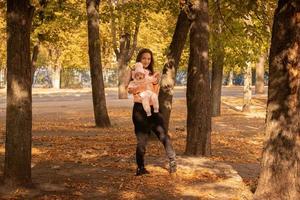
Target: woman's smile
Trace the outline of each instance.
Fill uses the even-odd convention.
[[[143,64],[144,68],[147,68],[151,62],[151,54],[149,53],[145,53],[142,55],[141,62]]]

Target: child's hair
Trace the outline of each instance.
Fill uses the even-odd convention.
[[[154,69],[153,68],[154,64],[154,60],[152,51],[151,50],[147,48],[142,48],[144,49],[141,49],[138,53],[136,60],[136,62],[141,62],[142,57],[144,53],[149,53],[151,56],[151,61],[148,67],[147,66],[147,70],[149,70],[151,75],[154,73]]]
[[[139,64],[141,65],[136,66],[135,70],[133,71],[132,72],[132,79],[135,79],[135,75],[138,73],[146,74],[145,73],[145,72],[141,63]]]

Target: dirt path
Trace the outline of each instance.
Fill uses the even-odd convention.
[[[204,184],[217,183],[227,178],[221,173],[213,173],[202,170],[195,173],[194,168],[187,169],[181,168],[175,177],[168,174],[166,166],[165,154],[161,144],[155,138],[148,143],[146,161],[151,174],[143,177],[135,177],[135,160],[134,156],[135,150],[135,140],[131,118],[130,100],[124,104],[108,102],[109,112],[113,126],[108,129],[94,129],[93,114],[89,103],[57,105],[61,108],[53,110],[49,107],[33,107],[36,111],[33,117],[33,156],[32,165],[33,181],[37,188],[32,190],[11,190],[1,187],[0,192],[5,200],[16,196],[22,199],[24,195],[31,199],[219,199],[215,196],[204,194],[201,189],[192,191],[192,196],[188,194],[187,186],[200,186]],[[263,138],[264,126],[264,98],[253,99],[254,112],[246,114],[238,111],[242,104],[242,99],[237,97],[223,97],[222,116],[213,119],[212,147],[212,156],[209,160],[213,162],[222,162],[231,165],[243,179],[244,183],[254,189],[259,172],[259,162]],[[177,153],[181,158],[184,152],[186,132],[185,127],[186,108],[185,100],[175,100],[171,123],[170,134]],[[4,123],[0,123],[0,130],[2,134],[0,141],[0,160],[1,166],[0,171],[2,175],[4,159]],[[237,197],[227,199],[242,199]]]

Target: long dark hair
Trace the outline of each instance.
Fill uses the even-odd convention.
[[[151,50],[147,48],[142,48],[144,49],[141,49],[138,53],[136,60],[136,62],[141,62],[142,57],[144,53],[149,53],[151,56],[151,61],[148,67],[147,66],[147,70],[149,70],[151,75],[152,74],[154,73],[153,65],[154,67],[154,61],[153,54]]]

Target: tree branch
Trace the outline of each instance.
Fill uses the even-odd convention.
[[[133,42],[132,47],[131,47],[127,57],[127,63],[130,60],[133,55],[135,50],[136,50],[137,44],[137,39],[139,31],[140,24],[141,22],[140,17],[139,17],[136,23],[134,34],[133,38]]]
[[[180,7],[180,9],[184,11],[186,14],[189,20],[193,21],[196,17],[196,15],[192,12],[193,10],[192,8],[193,4],[189,1],[191,0],[181,0],[179,1]]]
[[[120,55],[120,52],[118,48],[117,47],[116,32],[116,26],[114,13],[113,10],[114,12],[114,7],[112,3],[112,0],[109,0],[108,2],[110,7],[111,21],[111,31],[113,40],[112,42],[114,51],[118,60],[119,57]]]
[[[235,35],[231,29],[230,29],[225,20],[223,15],[222,15],[220,3],[220,0],[216,0],[215,2],[217,6],[218,12],[220,16],[222,21],[225,26],[230,32],[232,35]]]

